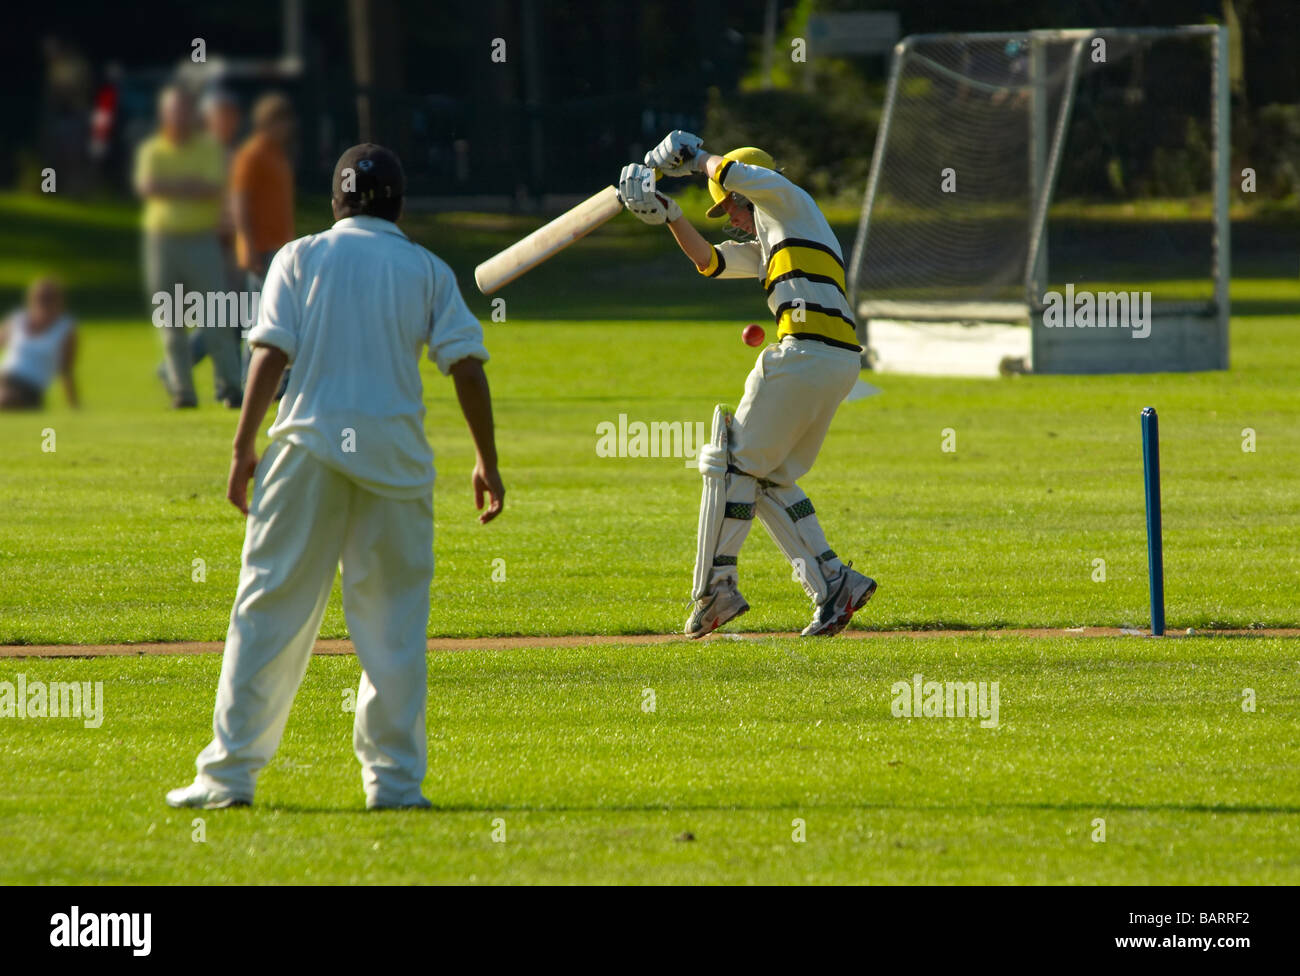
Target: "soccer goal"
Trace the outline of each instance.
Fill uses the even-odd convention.
[[[847,281],[868,363],[881,371],[986,375],[1021,369],[1053,374],[1224,369],[1228,367],[1230,110],[1226,27],[1188,26],[909,36],[897,44]]]

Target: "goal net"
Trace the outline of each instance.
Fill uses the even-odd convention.
[[[1042,372],[1107,372],[1227,368],[1229,128],[1226,29],[1212,26],[910,36],[897,46],[849,273],[850,292],[870,363],[882,370],[980,375],[1024,368]]]

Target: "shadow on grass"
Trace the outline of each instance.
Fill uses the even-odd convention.
[[[1121,804],[1099,801],[1059,803],[938,804],[934,805],[891,803],[831,804],[802,803],[742,804],[685,804],[675,805],[629,804],[590,805],[570,804],[550,805],[434,804],[431,809],[367,810],[363,807],[332,807],[286,804],[257,805],[236,809],[314,815],[363,814],[372,815],[413,814],[477,814],[506,812],[545,814],[658,813],[731,813],[815,810],[821,812],[890,811],[921,813],[958,813],[978,816],[1010,811],[1072,812],[1175,813],[1221,815],[1300,815],[1300,805],[1159,803],[1147,804]]]

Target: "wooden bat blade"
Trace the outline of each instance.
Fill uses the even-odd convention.
[[[477,266],[475,273],[476,284],[484,295],[491,294],[572,244],[618,214],[623,209],[615,186],[611,185]]]

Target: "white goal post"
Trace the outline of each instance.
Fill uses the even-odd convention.
[[[1230,99],[1226,27],[1199,25],[1163,28],[1111,28],[908,36],[896,45],[847,282],[868,364],[885,371],[985,375],[1022,370],[1046,373],[1147,372],[1228,368]]]

